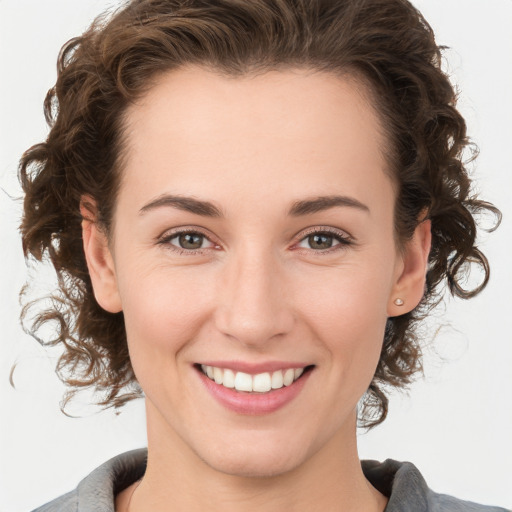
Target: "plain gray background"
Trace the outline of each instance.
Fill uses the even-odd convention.
[[[410,460],[415,463],[435,490],[483,503],[512,507],[512,299],[512,169],[510,153],[512,142],[512,35],[512,0],[418,0],[414,1],[435,29],[438,42],[452,47],[446,54],[446,67],[462,90],[459,105],[468,122],[470,134],[482,151],[473,172],[481,194],[501,208],[505,217],[499,232],[482,238],[481,245],[491,261],[493,276],[486,291],[469,302],[448,300],[425,330],[429,340],[442,327],[426,351],[426,378],[412,386],[410,396],[394,394],[388,420],[374,431],[359,438],[361,458]],[[125,450],[145,445],[143,401],[131,403],[119,417],[110,412],[99,413],[87,405],[87,395],[71,408],[82,419],[67,418],[58,410],[62,387],[52,372],[56,354],[43,351],[19,326],[18,290],[29,276],[23,260],[17,230],[21,208],[16,173],[18,158],[24,150],[47,134],[42,113],[43,98],[55,79],[55,62],[60,45],[85,29],[94,16],[116,2],[101,0],[0,0],[0,305],[0,406],[0,511],[19,512],[29,510],[75,487],[78,481],[101,462]],[[9,384],[9,371],[16,362],[16,391]]]

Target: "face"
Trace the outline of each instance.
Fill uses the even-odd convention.
[[[414,302],[411,277],[425,257],[398,251],[394,241],[393,216],[395,196],[383,149],[386,145],[376,114],[355,81],[305,70],[274,71],[255,77],[225,78],[196,67],[167,73],[139,103],[129,109],[126,119],[127,151],[110,244],[96,270],[93,256],[88,256],[97,299],[105,309],[124,312],[130,354],[135,374],[146,395],[149,442],[164,439],[184,456],[228,474],[275,475],[297,467],[320,454],[355,441],[356,405],[371,381],[378,361],[388,316],[405,312],[392,304],[398,293]]]

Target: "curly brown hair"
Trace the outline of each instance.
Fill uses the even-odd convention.
[[[140,393],[129,359],[123,315],[107,313],[95,300],[82,246],[80,200],[84,195],[92,197],[98,206],[97,220],[108,235],[122,171],[124,113],[127,107],[147,92],[158,75],[191,63],[231,76],[294,67],[352,75],[366,86],[391,143],[386,152],[397,188],[395,226],[398,243],[410,239],[424,211],[432,223],[432,240],[426,289],[420,305],[410,313],[388,319],[380,360],[359,415],[363,425],[370,427],[384,421],[388,408],[385,386],[405,387],[422,368],[418,323],[441,299],[445,283],[452,294],[467,299],[482,291],[489,278],[489,262],[476,246],[477,214],[484,212],[500,215],[495,207],[474,197],[464,160],[469,144],[464,120],[456,108],[456,93],[441,65],[441,51],[427,22],[408,0],[133,0],[109,17],[99,17],[83,35],[65,43],[58,60],[58,79],[44,101],[45,115],[51,129],[47,140],[28,149],[21,159],[19,175],[26,196],[21,228],[25,255],[40,261],[48,257],[56,270],[59,289],[51,294],[51,306],[39,311],[26,328],[42,343],[64,347],[56,369],[60,379],[70,386],[67,399],[78,389],[89,386],[102,394],[99,405],[119,407]],[[482,283],[474,289],[464,289],[464,275],[473,264],[483,269]],[[42,340],[38,334],[43,325],[55,322],[58,327],[52,340]],[[21,317],[27,321],[29,308],[36,303],[27,300]]]

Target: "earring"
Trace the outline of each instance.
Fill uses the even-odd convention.
[[[395,305],[400,307],[404,305],[404,300],[400,298],[396,298],[394,301],[394,303]]]

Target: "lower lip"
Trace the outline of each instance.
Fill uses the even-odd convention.
[[[264,393],[257,393],[239,392],[216,383],[199,370],[197,370],[202,382],[214,398],[222,405],[235,413],[249,415],[263,415],[272,413],[283,407],[294,399],[301,391],[309,377],[312,371],[308,371],[290,385]]]

